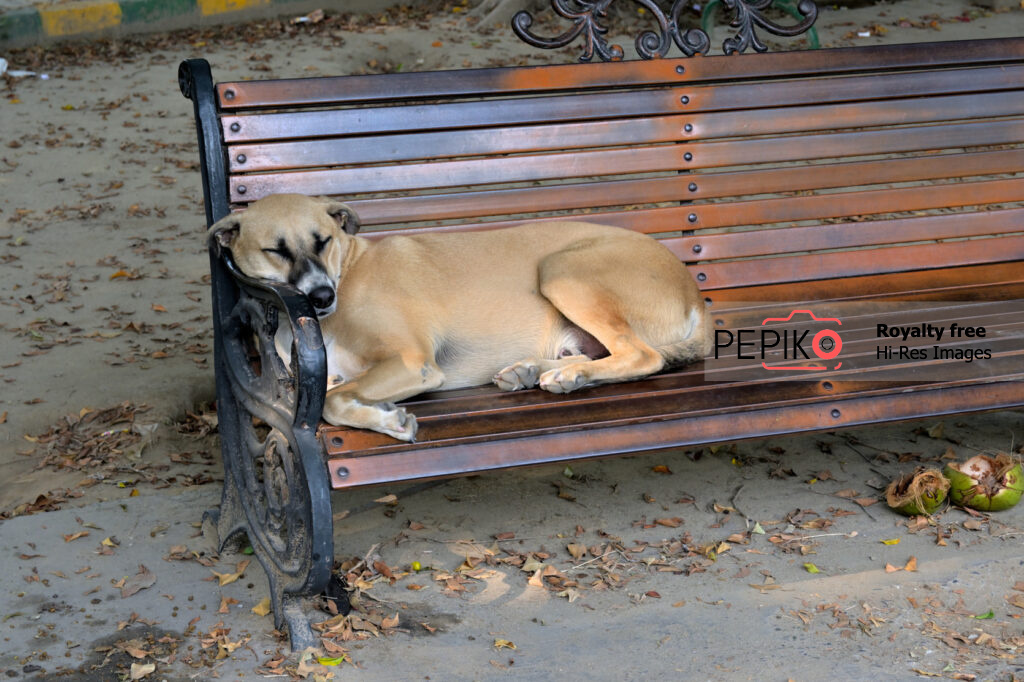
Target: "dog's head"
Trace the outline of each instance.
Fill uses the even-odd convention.
[[[266,197],[251,204],[245,211],[225,217],[210,227],[208,238],[231,250],[235,262],[244,273],[252,277],[293,285],[308,296],[320,318],[325,317],[337,309],[336,291],[345,257],[351,245],[351,238],[359,229],[358,217],[347,205],[324,197],[311,197],[295,194],[280,194]]]

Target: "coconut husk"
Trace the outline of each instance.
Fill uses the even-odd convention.
[[[892,481],[886,489],[886,500],[889,507],[908,516],[919,515],[930,515],[936,511],[944,500],[951,484],[937,469],[918,469],[912,473],[904,475]]]

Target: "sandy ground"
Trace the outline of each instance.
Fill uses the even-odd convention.
[[[218,444],[204,403],[214,399],[201,193],[190,105],[177,91],[176,66],[183,57],[205,56],[220,80],[573,61],[578,48],[540,55],[502,31],[480,36],[455,12],[431,15],[364,17],[303,29],[267,22],[231,29],[8,53],[11,68],[30,68],[49,77],[7,81],[0,121],[0,338],[0,514],[3,578],[0,673],[47,680],[59,669],[92,669],[79,679],[114,679],[133,662],[157,664],[151,679],[249,678],[286,648],[266,618],[250,612],[266,593],[256,563],[241,580],[219,587],[210,572],[231,574],[246,556],[193,555],[200,512],[218,502]],[[368,573],[363,604],[371,620],[399,613],[399,624],[378,637],[358,627],[344,646],[367,678],[511,679],[596,678],[763,679],[915,679],[921,674],[1024,680],[1023,507],[986,519],[951,510],[927,527],[911,528],[879,504],[863,507],[837,491],[872,499],[892,476],[915,466],[1016,447],[1024,440],[1021,412],[948,419],[941,435],[908,425],[587,464],[509,472],[443,483],[413,492],[383,488],[338,495],[337,559],[372,556],[392,568],[396,583]],[[824,46],[1007,36],[1024,34],[1024,11],[991,13],[959,0],[914,1],[852,9],[824,8],[818,24]],[[157,577],[156,585],[122,598],[119,579],[146,583],[140,564]],[[537,561],[558,571],[539,586],[528,582]],[[399,494],[397,506],[372,502],[389,493]]]

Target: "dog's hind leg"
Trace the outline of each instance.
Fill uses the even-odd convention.
[[[331,424],[371,429],[404,441],[414,441],[418,427],[415,417],[394,402],[437,388],[444,382],[444,374],[434,361],[424,354],[407,352],[390,358],[375,365],[355,378],[328,391],[322,417]]]
[[[601,359],[567,363],[542,372],[537,379],[539,387],[550,392],[565,393],[589,384],[623,381],[644,377],[662,369],[667,362],[660,347],[677,341],[694,324],[686,319],[691,307],[686,301],[687,288],[697,289],[672,254],[656,244],[637,240],[625,251],[620,241],[593,240],[548,256],[540,265],[540,291],[567,319],[594,337],[609,353]]]

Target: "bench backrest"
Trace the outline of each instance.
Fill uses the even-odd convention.
[[[557,220],[569,215],[657,235],[690,267],[709,300],[724,308],[739,301],[840,299],[872,296],[953,299],[962,283],[990,282],[993,295],[1019,295],[1024,281],[1024,146],[1024,39],[991,40],[590,65],[526,67],[218,84],[217,95],[229,174],[228,200],[236,207],[276,192],[336,195],[357,210],[366,231],[418,232],[502,227],[528,220]]]

